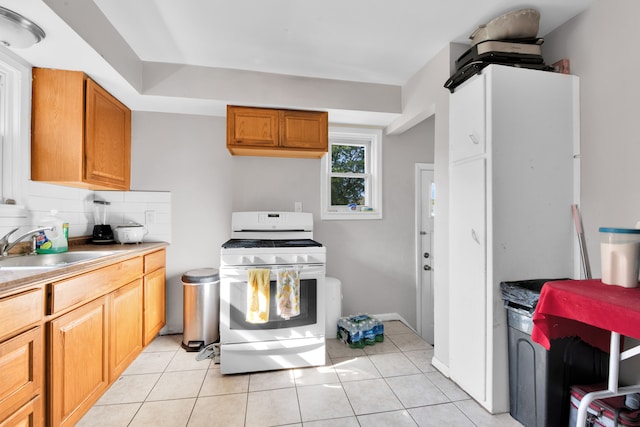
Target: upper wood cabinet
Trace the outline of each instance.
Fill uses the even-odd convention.
[[[227,106],[227,148],[232,155],[314,158],[321,158],[328,151],[328,113],[324,112],[270,109],[249,107]]]
[[[31,180],[48,182],[97,190],[102,189],[129,190],[130,183],[131,111],[125,106],[82,72],[74,71],[33,68]]]

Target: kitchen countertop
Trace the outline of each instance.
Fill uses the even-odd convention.
[[[105,251],[114,252],[112,254],[52,269],[0,269],[0,297],[7,296],[23,289],[57,281],[121,261],[137,255],[155,251],[169,246],[166,242],[145,242],[137,244],[119,244],[99,245],[87,243],[74,244],[70,243],[69,252],[80,251]]]

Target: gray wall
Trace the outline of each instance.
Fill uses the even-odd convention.
[[[640,85],[634,72],[640,65],[640,58],[632,53],[637,51],[637,41],[629,35],[637,32],[637,19],[640,15],[640,2],[633,0],[598,0],[585,12],[571,20],[546,38],[543,47],[543,53],[547,62],[553,62],[562,58],[570,58],[571,72],[580,77],[581,115],[581,208],[589,258],[593,277],[600,277],[599,226],[633,227],[640,218],[640,198],[638,194],[638,160],[640,156],[640,146],[637,126],[639,114]],[[625,382],[640,383],[640,363],[632,359],[623,363],[621,372]]]
[[[637,26],[637,19],[640,15],[640,2],[632,0],[596,1],[584,14],[579,15],[546,38],[543,54],[549,63],[562,58],[570,59],[571,73],[580,76],[581,116],[581,207],[589,256],[594,277],[600,277],[599,227],[633,227],[640,218],[640,199],[638,195],[638,160],[640,156],[640,139],[636,128],[640,114],[640,85],[633,70],[640,64],[640,58],[632,54],[637,48],[635,39],[623,35],[635,33]]]
[[[320,160],[230,156],[226,149],[225,118],[155,113],[134,112],[132,122],[132,189],[170,191],[172,196],[172,242],[167,255],[168,321],[166,332],[180,332],[182,327],[182,300],[181,275],[190,269],[219,266],[220,245],[229,238],[231,212],[246,210],[294,210],[294,202],[303,202],[303,211],[313,213],[315,222],[315,238],[327,247],[327,273],[343,281],[343,312],[350,315],[359,312],[378,313],[397,313],[415,327],[414,204],[414,164],[433,162],[433,119],[427,120],[401,135],[383,137],[383,205],[384,219],[363,221],[320,221]]]
[[[319,223],[317,236],[327,247],[327,264],[328,274],[339,278],[343,283],[343,311],[344,315],[360,313],[398,313],[416,328],[415,249],[414,222],[415,212],[414,191],[415,163],[433,163],[434,141],[434,121],[431,117],[410,130],[398,136],[384,136],[383,155],[383,219],[364,221],[323,221]]]
[[[172,192],[172,242],[167,251],[167,333],[182,332],[182,274],[193,269],[219,266],[220,246],[228,237],[234,178],[230,157],[225,146],[225,118],[157,113],[134,112],[132,118],[132,167],[131,188],[135,190],[152,189]]]

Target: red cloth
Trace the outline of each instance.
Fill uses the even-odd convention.
[[[573,336],[577,336],[589,344],[608,352],[610,345],[610,331],[618,332],[620,335],[640,339],[640,288],[625,288],[620,286],[603,284],[600,280],[568,280],[564,281],[547,282],[543,287],[533,317],[532,340],[549,349],[551,339]]]

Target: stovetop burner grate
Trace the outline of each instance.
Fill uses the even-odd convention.
[[[316,241],[309,239],[292,239],[284,240],[262,239],[230,239],[222,245],[222,248],[228,249],[241,248],[265,248],[308,247],[322,247],[322,244]]]

